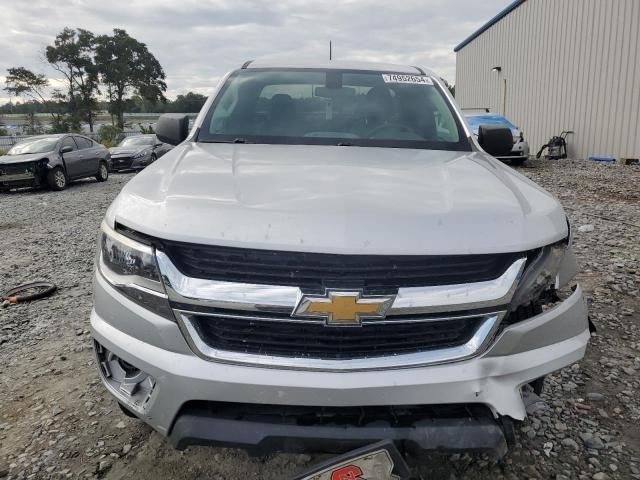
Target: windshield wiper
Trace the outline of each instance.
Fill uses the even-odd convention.
[[[232,140],[198,140],[199,142],[204,143],[218,143],[237,144],[243,144],[250,143],[252,142],[248,142],[245,138],[239,137]]]

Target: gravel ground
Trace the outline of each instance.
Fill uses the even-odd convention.
[[[191,448],[184,452],[173,451],[163,439],[140,422],[124,417],[99,382],[93,364],[88,326],[91,303],[91,275],[98,226],[108,205],[132,174],[113,175],[108,182],[80,181],[61,193],[42,191],[0,195],[0,290],[33,279],[51,279],[60,287],[54,297],[0,310],[0,478],[97,478],[212,479],[286,479],[318,459],[305,455],[276,455],[264,458],[251,458],[241,451],[209,448]],[[424,464],[416,469],[416,478],[472,479],[640,479],[640,300],[637,294],[640,282],[640,168],[565,161],[561,163],[534,162],[519,170],[558,196],[573,220],[575,235],[574,245],[581,267],[580,279],[589,297],[592,318],[599,329],[583,361],[547,378],[544,397],[549,407],[518,426],[518,445],[499,462],[480,455],[435,455],[424,460]]]

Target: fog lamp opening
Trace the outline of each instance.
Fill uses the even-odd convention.
[[[94,340],[94,348],[99,368],[103,381],[107,387],[119,400],[138,414],[143,414],[151,398],[155,385],[155,379],[149,374],[140,369],[134,365],[121,358],[98,342]]]

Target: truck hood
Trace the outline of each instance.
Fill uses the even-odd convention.
[[[54,152],[48,152],[46,153],[29,154],[19,155],[8,155],[0,156],[0,165],[5,164],[12,164],[27,163],[35,161],[47,157]]]
[[[560,240],[567,235],[566,217],[557,200],[528,179],[484,153],[359,147],[184,143],[153,164],[126,185],[107,213],[108,223],[117,222],[152,236],[186,242],[279,250],[355,254],[461,254],[524,251]]]

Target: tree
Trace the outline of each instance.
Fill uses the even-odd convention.
[[[80,120],[86,121],[89,125],[90,131],[93,133],[94,113],[97,108],[97,101],[95,94],[99,92],[98,87],[98,73],[93,59],[94,51],[94,35],[87,30],[81,29],[76,30],[65,27],[55,38],[54,44],[46,47],[46,58],[53,68],[64,76],[68,84],[68,97],[69,113],[71,117],[71,122],[78,130],[80,126]]]
[[[132,92],[149,101],[158,101],[167,102],[163,92],[166,92],[165,73],[155,56],[147,49],[146,45],[129,36],[125,30],[115,28],[113,36],[103,35],[95,38],[95,59],[97,70],[102,81],[106,86],[110,104],[110,112],[117,117],[117,124],[118,128],[124,128],[125,97]]]
[[[23,67],[7,68],[7,73],[4,90],[17,97],[24,96],[31,98],[31,101],[41,105],[45,105],[51,102],[44,97],[45,91],[50,84],[46,77],[40,73],[35,73]],[[52,111],[51,114],[54,123],[60,123],[60,114]],[[34,114],[33,110],[28,110],[26,114]],[[54,95],[60,93],[54,90]]]
[[[152,125],[150,125],[146,126],[141,123],[138,123],[141,135],[142,134],[154,134],[155,132]]]
[[[100,142],[104,145],[109,148],[116,146],[124,137],[123,131],[115,126],[109,125],[102,125],[99,130],[99,134]]]
[[[49,106],[53,104],[59,104],[64,100],[64,95],[57,90],[53,91],[52,96],[54,100],[47,100],[44,95],[49,83],[46,77],[42,74],[37,74],[23,67],[14,67],[7,70],[8,74],[5,80],[5,91],[18,97],[23,96],[31,98],[31,106],[35,104],[42,106]],[[50,113],[52,117],[52,132],[57,133],[62,133],[68,131],[71,127],[68,120],[60,110],[50,109]],[[35,124],[32,117],[28,122],[29,128],[34,129],[38,129],[42,126]],[[36,109],[31,109],[26,110],[27,115],[33,115]]]
[[[178,113],[198,113],[206,101],[208,97],[197,93],[189,92],[185,95],[178,95],[175,101],[171,102],[167,109],[168,111]]]
[[[42,74],[36,74],[29,70],[23,67],[14,67],[7,70],[8,74],[5,80],[5,91],[18,97],[24,95],[40,103],[46,103],[44,96],[44,91],[49,85],[47,78]]]
[[[25,117],[25,125],[23,130],[26,135],[36,135],[44,133],[44,129],[41,122],[37,116],[33,112],[29,112]]]

